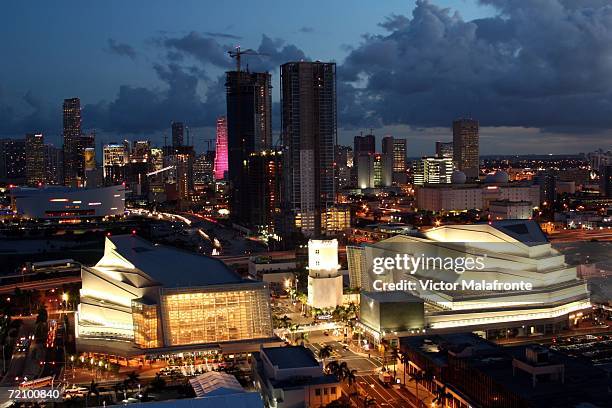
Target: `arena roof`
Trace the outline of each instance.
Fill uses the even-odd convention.
[[[96,266],[112,267],[116,266],[120,271],[130,266],[141,271],[153,279],[167,287],[183,287],[231,284],[246,282],[219,259],[197,254],[166,246],[153,244],[146,240],[134,235],[108,236],[104,256]]]

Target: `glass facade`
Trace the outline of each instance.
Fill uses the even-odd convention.
[[[134,341],[139,347],[146,348],[154,348],[162,346],[158,334],[158,309],[157,305],[150,305],[141,303],[137,301],[132,301],[132,314],[134,325]]]
[[[269,297],[267,288],[263,287],[249,288],[245,289],[243,284],[235,287],[227,286],[219,290],[181,289],[163,290],[162,297],[162,313],[167,346],[209,343],[213,343],[271,337],[273,333],[270,312],[268,307]]]

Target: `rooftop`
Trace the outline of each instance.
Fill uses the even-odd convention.
[[[246,392],[234,376],[223,372],[210,371],[189,380],[190,383],[194,390],[196,397],[204,397],[208,396],[229,394]]]
[[[410,302],[419,303],[423,303],[422,299],[405,291],[371,291],[369,292],[361,292],[362,296],[372,299],[380,303],[405,303]]]
[[[211,257],[197,254],[166,246],[153,244],[146,240],[134,235],[118,235],[107,237],[107,248],[104,256],[96,266],[117,266],[122,269],[126,267],[126,262],[133,267],[143,272],[156,281],[168,287],[179,287],[202,286],[248,282],[226,266],[221,260]],[[111,256],[108,247],[109,243],[113,246]]]
[[[299,368],[320,367],[319,363],[314,356],[312,352],[308,348],[300,346],[288,346],[286,347],[276,347],[264,348],[260,351],[266,355],[272,364],[280,369],[292,369]]]

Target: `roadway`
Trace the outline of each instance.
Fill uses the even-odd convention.
[[[4,285],[0,286],[0,294],[5,294],[14,293],[16,288],[23,290],[46,290],[56,288],[61,286],[61,285],[81,282],[81,276],[66,276],[64,277],[54,278],[35,281],[17,283]]]

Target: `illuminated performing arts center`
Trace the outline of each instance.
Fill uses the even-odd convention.
[[[528,220],[509,220],[487,224],[465,225],[451,225],[434,228],[419,235],[398,235],[374,244],[348,248],[350,275],[359,281],[362,292],[361,315],[369,315],[369,309],[378,310],[386,302],[385,293],[397,299],[392,284],[414,282],[409,292],[414,298],[425,303],[423,318],[414,320],[423,322],[422,328],[389,324],[385,327],[365,324],[363,328],[375,338],[379,338],[389,332],[418,332],[424,329],[444,332],[462,329],[481,331],[488,336],[496,336],[513,330],[522,335],[537,333],[553,333],[564,328],[571,327],[575,320],[591,307],[587,283],[577,277],[576,266],[569,266],[565,261],[565,256],[552,247],[536,222]],[[398,254],[425,259],[472,259],[473,268],[457,271],[456,262],[454,269],[440,268],[439,263],[429,268],[422,268],[423,264],[413,271],[391,263],[389,268],[374,270],[375,258],[395,258]],[[531,290],[486,290],[491,287],[517,286],[518,282]],[[453,285],[430,285],[439,282],[455,283],[460,290],[443,290]],[[406,304],[406,311],[415,309]],[[378,290],[384,285],[388,292]]]
[[[268,286],[262,282],[245,280],[217,259],[151,243],[134,235],[106,237],[104,255],[94,267],[82,267],[82,286],[77,317],[77,333],[79,341],[106,343],[128,343],[134,348],[145,350],[173,350],[182,349],[197,350],[197,346],[239,343],[247,345],[251,343],[256,351],[260,344],[273,338]]]

